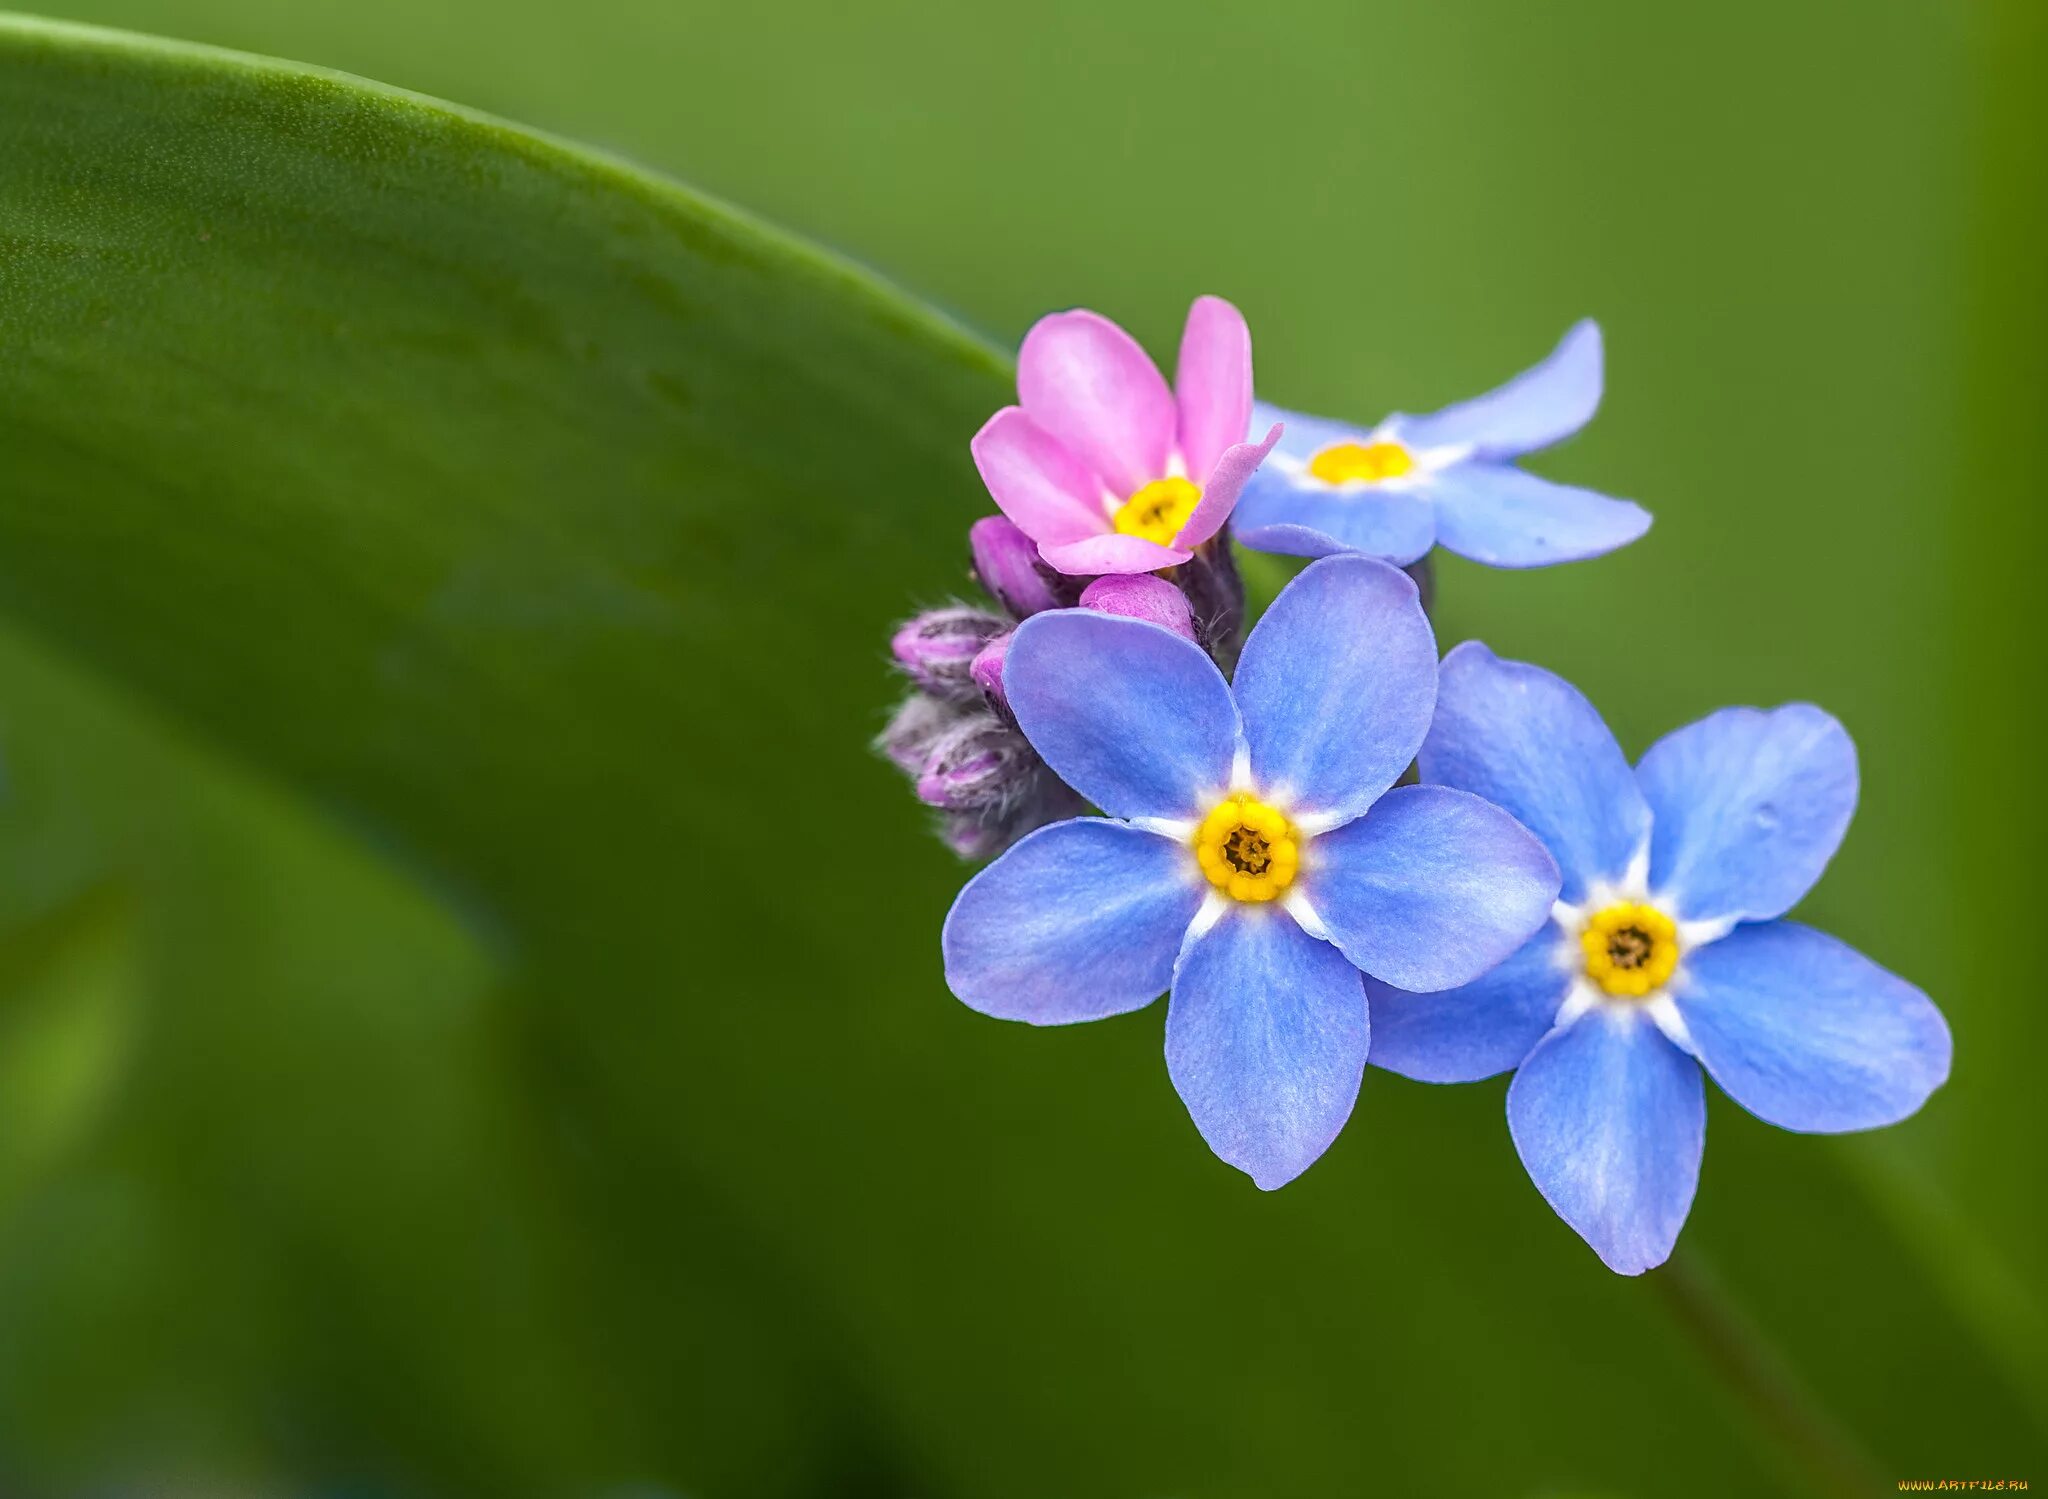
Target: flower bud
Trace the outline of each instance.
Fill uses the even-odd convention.
[[[957,605],[928,611],[903,624],[892,637],[891,648],[897,662],[919,687],[937,696],[957,699],[972,698],[978,691],[969,674],[971,663],[990,638],[1007,627],[1003,619],[987,612]]]
[[[1020,777],[1028,773],[1036,756],[1023,736],[989,712],[965,715],[934,743],[914,787],[918,798],[929,805],[952,811],[975,811],[1001,804],[1016,794]]]
[[[997,514],[975,521],[968,534],[976,575],[987,592],[1018,620],[1061,605],[1044,564],[1040,561],[1037,545],[1008,518]]]
[[[1091,582],[1080,596],[1081,607],[1104,613],[1143,620],[1166,628],[1192,642],[1197,640],[1188,600],[1178,588],[1160,577],[1144,574],[1105,575]]]
[[[1200,548],[1191,560],[1176,570],[1177,579],[1185,594],[1192,616],[1196,640],[1227,674],[1232,670],[1244,643],[1245,590],[1229,543],[1222,537]]]
[[[1002,669],[1014,631],[1004,631],[985,644],[970,664],[969,672],[971,680],[980,688],[990,704],[1006,714],[1009,710],[1002,682]]]
[[[905,774],[915,776],[922,770],[934,745],[963,716],[960,708],[922,692],[913,692],[899,707],[888,724],[874,741],[874,746]]]
[[[1050,823],[1081,815],[1087,809],[1082,799],[1061,781],[1035,755],[1011,785],[1004,800],[970,811],[948,811],[941,817],[941,837],[962,858],[983,859],[995,857],[1025,835]]]
[[[990,858],[1008,846],[999,830],[969,815],[950,814],[941,819],[940,837],[952,852],[963,859],[978,860]]]

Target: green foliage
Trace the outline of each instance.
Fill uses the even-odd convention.
[[[1287,1192],[1262,1197],[1198,1146],[1159,1065],[1157,1014],[1049,1034],[979,1020],[944,994],[933,933],[959,875],[865,745],[889,691],[878,642],[895,612],[961,584],[960,530],[984,506],[963,440],[1007,390],[1000,357],[858,273],[623,165],[433,102],[309,70],[15,20],[0,35],[0,808],[0,1481],[31,1492],[132,1473],[286,1493],[341,1483],[372,1493],[1145,1494],[1807,1491],[1646,1282],[1608,1277],[1521,1180],[1499,1117],[1499,1086],[1436,1091],[1373,1075],[1345,1141]],[[1844,602],[1915,577],[1933,525],[1895,475],[1798,509],[1783,489],[1703,479],[1695,442],[1759,409],[1636,356],[1635,384],[1570,467],[1639,477],[1660,528],[1623,558],[1525,579],[1446,567],[1444,624],[1582,679],[1633,741],[1727,699],[1815,695],[1843,710],[1866,749],[1867,811],[1819,916],[1928,985],[1959,1023],[1959,1080],[1899,1140],[1793,1141],[1720,1106],[1690,1245],[1882,1476],[2026,1471],[2042,1437],[2038,1203],[2010,1187],[2039,1158],[2011,1051],[1973,1061],[1971,1033],[2012,995],[1944,983],[1942,922],[1969,919],[1893,867],[1952,856],[1934,776],[1951,744],[1888,696],[1936,674],[1923,623],[1847,615]],[[1327,336],[1336,266],[1289,291],[1285,251],[1236,222],[1219,227],[1215,262],[1270,265],[1248,302],[1268,370]],[[1418,398],[1386,363],[1327,364],[1274,393],[1359,411],[1460,393],[1441,355]],[[1800,456],[1813,436],[1866,431],[1845,394],[1789,434],[1745,432],[1804,495],[1839,475]],[[1177,315],[1125,238],[1103,247],[1087,290],[1143,297],[1155,331]],[[1013,272],[975,306],[1001,319],[1078,295]],[[1467,389],[1542,348],[1547,324],[1514,348],[1465,335]],[[1636,348],[1686,348],[1632,285],[1619,296]],[[963,296],[1015,249],[934,268],[932,285]],[[1101,205],[1146,191],[1098,162],[1068,189]],[[1798,388],[1796,329],[1756,378],[1768,396]],[[1699,401],[1684,427],[1645,408],[1657,377]],[[1924,394],[1880,370],[1857,398]]]

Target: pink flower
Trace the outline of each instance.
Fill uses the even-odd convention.
[[[1092,311],[1076,310],[1043,317],[1026,335],[1019,358],[1019,404],[998,411],[972,439],[974,460],[999,509],[1036,542],[1046,563],[1068,575],[1145,573],[1184,563],[1224,526],[1243,486],[1282,432],[1277,424],[1260,444],[1246,441],[1253,403],[1250,337],[1244,318],[1228,301],[1204,295],[1191,306],[1181,343],[1175,391],[1125,330]]]

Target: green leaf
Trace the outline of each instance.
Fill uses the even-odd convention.
[[[496,1492],[649,1481],[706,1492],[1184,1493],[1531,1490],[1659,1492],[1675,1470],[1707,1492],[1801,1491],[1804,1477],[1722,1432],[1738,1414],[1644,1283],[1609,1278],[1535,1201],[1502,1137],[1497,1087],[1433,1091],[1374,1076],[1344,1142],[1298,1185],[1264,1198],[1205,1154],[1163,1078],[1155,1013],[1057,1034],[996,1025],[962,1011],[939,983],[934,932],[958,875],[866,743],[890,691],[879,642],[904,603],[962,581],[961,528],[985,506],[964,439],[1008,391],[1002,359],[859,273],[630,168],[447,106],[315,71],[43,23],[0,21],[0,609],[24,634],[63,688],[197,740],[166,794],[228,800],[154,856],[174,996],[225,976],[205,1048],[156,1063],[142,1118],[182,1119],[203,1150],[118,1156],[144,1188],[52,1199],[137,1257],[120,1286],[145,1304],[230,1307],[229,1285],[255,1287],[237,1337],[188,1357],[222,1382],[218,1420],[248,1445],[247,1469]],[[1890,1317],[1895,1362],[1933,1357],[1969,1336],[1819,1147],[1776,1169],[1747,1120],[1721,1109],[1702,1216],[1768,1173],[1813,1218],[1728,1243],[1744,1286],[1813,1287]],[[2004,1468],[2031,1411],[1978,1362],[1908,1396],[1880,1360],[1849,1392],[1851,1427],[1904,1472]],[[398,994],[472,1013],[433,1044],[353,1007]],[[216,1221],[261,1229],[224,1277],[201,1273]],[[296,1417],[281,1437],[237,1401],[269,1376]],[[283,1018],[311,1013],[348,1040],[325,1069]],[[1830,1334],[1783,1296],[1770,1320]],[[18,729],[56,758],[63,722]],[[321,992],[273,1011],[310,973]]]

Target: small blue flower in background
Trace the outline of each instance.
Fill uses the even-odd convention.
[[[1315,562],[1286,588],[1250,635],[1231,685],[1199,646],[1156,624],[1077,609],[1039,613],[1018,627],[1003,664],[1004,694],[1025,736],[1059,777],[1109,816],[1067,820],[1027,836],[965,886],[947,919],[942,941],[948,985],[969,1006],[995,1017],[1048,1025],[1093,1020],[1142,1008],[1170,987],[1165,1053],[1172,1080],[1210,1148],[1268,1190],[1292,1180],[1326,1150],[1352,1111],[1367,1055],[1370,1023],[1361,970],[1409,991],[1464,985],[1516,951],[1549,916],[1561,880],[1536,837],[1498,808],[1461,790],[1393,786],[1421,745],[1432,715],[1438,673],[1434,639],[1411,580],[1387,564],[1354,556]]]
[[[1557,676],[1467,642],[1444,659],[1436,718],[1419,757],[1424,780],[1464,789],[1505,807],[1544,841],[1562,869],[1563,888],[1551,922],[1499,968],[1453,993],[1404,994],[1371,984],[1374,1064],[1428,1082],[1470,1081],[1518,1068],[1507,1099],[1512,1139],[1532,1179],[1552,1206],[1616,1272],[1636,1275],[1668,1258],[1694,1197],[1704,1141],[1702,1067],[1741,1106],[1768,1122],[1798,1132],[1841,1132],[1887,1125],[1911,1115],[1948,1076],[1952,1039],[1941,1015],[1924,993],[1829,936],[1781,917],[1814,885],[1845,834],[1859,792],[1855,748],[1839,722],[1812,705],[1722,710],[1659,740],[1632,771],[1607,726],[1585,697]]]
[[[1599,556],[1642,536],[1651,516],[1631,502],[1548,481],[1515,467],[1513,460],[1568,438],[1590,420],[1600,403],[1603,379],[1602,340],[1596,323],[1577,324],[1546,360],[1489,394],[1423,416],[1391,415],[1369,430],[1259,404],[1252,425],[1285,424],[1282,439],[1241,493],[1232,525],[1238,540],[1255,549],[1314,558],[1350,550],[1405,564],[1421,559],[1434,544],[1479,562],[1500,567],[1532,567]]]

